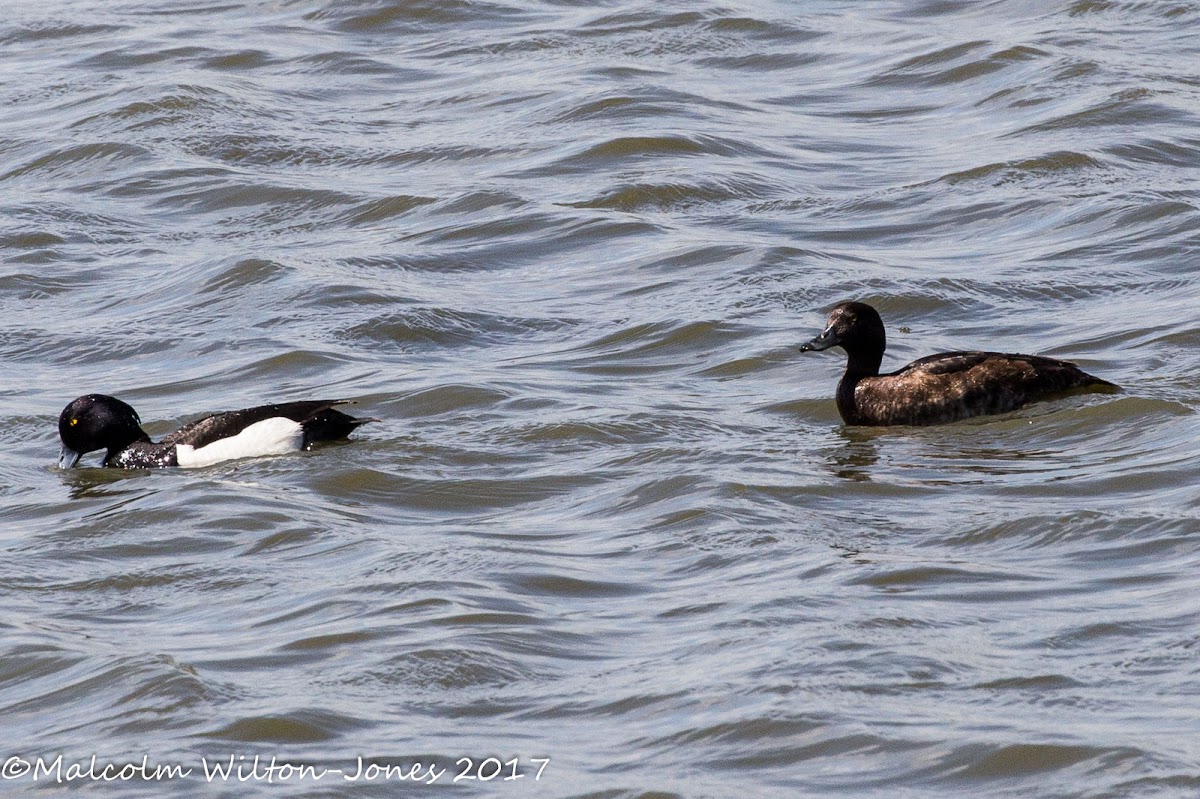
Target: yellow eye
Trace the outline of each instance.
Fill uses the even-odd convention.
[[[76,418],[71,418],[69,424],[70,426],[74,426],[78,423],[78,419]]]

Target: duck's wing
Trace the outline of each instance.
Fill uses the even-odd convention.
[[[972,351],[944,353],[919,359],[907,365],[895,374],[934,375],[952,376],[966,373],[981,385],[1004,382],[1022,386],[1029,390],[1047,392],[1065,391],[1084,386],[1117,387],[1111,383],[1086,373],[1073,363],[1043,356],[1021,354]]]
[[[855,388],[855,400],[860,413],[867,414],[878,424],[934,424],[985,414],[1002,413],[1016,409],[1030,402],[1084,387],[1105,388],[1113,385],[1086,373],[1071,363],[1041,356],[987,352],[950,352],[918,359],[892,374],[863,378]]]
[[[194,421],[180,428],[162,439],[161,444],[188,445],[198,449],[219,440],[236,435],[251,425],[270,418],[287,418],[301,425],[305,432],[305,442],[343,437],[360,424],[370,420],[360,420],[336,410],[335,406],[349,403],[351,400],[313,400],[257,406],[252,408],[213,414]]]
[[[1008,357],[995,353],[972,351],[942,353],[921,358],[913,361],[889,376],[947,375],[969,371],[973,368],[996,356]]]

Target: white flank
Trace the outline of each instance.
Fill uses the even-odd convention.
[[[300,424],[284,417],[271,417],[248,426],[237,435],[214,442],[198,449],[188,445],[177,445],[176,450],[179,467],[193,468],[209,466],[223,461],[242,458],[284,454],[299,451],[303,442],[303,432]]]

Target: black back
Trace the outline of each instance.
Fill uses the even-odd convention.
[[[315,442],[344,438],[358,426],[372,420],[355,418],[335,409],[335,405],[348,404],[349,400],[312,400],[257,406],[252,408],[213,414],[190,423],[163,438],[161,444],[185,444],[200,448],[215,441],[235,435],[251,425],[269,418],[284,417],[299,423],[304,431],[304,448]]]

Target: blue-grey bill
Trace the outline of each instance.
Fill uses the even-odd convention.
[[[810,341],[804,344],[800,348],[800,352],[819,351],[823,351],[839,344],[839,339],[832,326],[827,328],[819,335]]]
[[[59,469],[68,469],[74,467],[78,462],[83,454],[64,446],[61,450],[60,454],[59,465]]]

